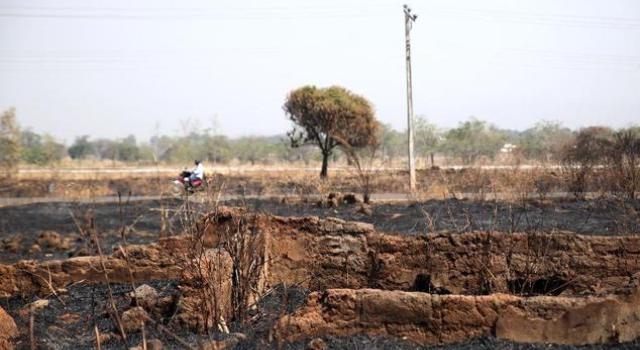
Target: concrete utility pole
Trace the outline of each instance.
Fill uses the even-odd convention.
[[[402,7],[405,15],[405,29],[406,51],[406,66],[407,88],[407,107],[408,129],[408,157],[410,181],[410,190],[413,192],[416,188],[416,173],[415,169],[414,146],[413,123],[413,112],[412,89],[412,75],[411,64],[410,41],[410,33],[413,23],[417,19],[417,15],[411,13],[411,9],[406,4]]]

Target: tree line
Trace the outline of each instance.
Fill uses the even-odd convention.
[[[111,139],[80,136],[67,145],[47,134],[39,134],[27,128],[20,128],[15,109],[4,111],[0,119],[0,166],[6,168],[19,163],[39,165],[52,165],[66,158],[77,160],[89,159],[142,164],[167,163],[184,163],[199,159],[209,163],[226,164],[237,162],[253,164],[297,163],[326,165],[331,161],[349,160],[349,150],[375,145],[375,159],[381,163],[389,165],[406,156],[407,133],[376,121],[371,106],[367,100],[343,88],[333,87],[324,89],[308,86],[290,92],[283,108],[294,126],[287,134],[272,136],[249,136],[232,138],[206,130],[193,129],[178,135],[156,135],[142,142],[132,135],[123,138]],[[567,161],[567,147],[578,144],[580,149],[587,147],[581,138],[585,132],[595,130],[613,140],[616,134],[627,132],[633,135],[640,135],[639,127],[617,130],[606,127],[594,127],[572,130],[558,122],[542,121],[523,131],[503,129],[479,119],[471,118],[450,129],[441,128],[422,116],[416,116],[414,125],[416,155],[426,165],[439,165],[433,162],[434,156],[458,164],[472,164],[482,161],[492,161],[504,155],[524,161],[549,162]]]

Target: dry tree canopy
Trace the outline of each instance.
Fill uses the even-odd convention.
[[[365,98],[339,86],[333,86],[326,88],[318,88],[314,86],[304,86],[289,93],[283,108],[289,118],[294,124],[293,129],[287,133],[293,147],[309,144],[317,145],[320,149],[323,156],[323,161],[321,177],[327,177],[328,160],[336,147],[349,148],[362,148],[379,143],[381,126],[375,117],[374,109],[369,101]]]

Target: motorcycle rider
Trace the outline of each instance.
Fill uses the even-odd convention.
[[[183,179],[183,183],[192,187],[197,187],[203,184],[204,176],[204,168],[202,163],[199,159],[194,161],[195,167],[192,171],[184,171],[180,174]]]
[[[199,159],[194,161],[195,168],[190,172],[189,176],[184,179],[185,183],[189,183],[192,187],[197,187],[201,185],[204,179],[204,168],[202,163]]]

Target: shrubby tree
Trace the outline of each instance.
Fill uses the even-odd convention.
[[[165,135],[159,136],[161,135],[154,135],[149,141],[149,146],[151,150],[153,157],[153,162],[158,162],[162,160],[168,160],[167,154],[171,149],[175,141],[174,141],[172,137]]]
[[[31,164],[42,164],[46,163],[44,151],[42,147],[42,137],[38,134],[30,130],[22,130],[20,139],[21,143],[21,159],[25,162]]]
[[[375,118],[372,106],[366,99],[342,87],[334,86],[327,88],[318,88],[314,86],[304,86],[289,93],[283,108],[289,118],[294,124],[293,129],[287,133],[293,148],[308,144],[317,145],[322,155],[322,166],[320,176],[325,179],[328,174],[328,162],[337,147],[362,148],[378,142],[377,138],[380,125]]]
[[[379,150],[379,155],[385,163],[390,164],[393,159],[406,155],[407,140],[407,136],[406,132],[401,132],[394,129],[388,124],[383,124],[382,129],[381,142]]]
[[[429,155],[431,163],[431,166],[434,166],[434,155],[439,146],[441,138],[437,125],[431,123],[423,116],[417,116],[414,121],[414,143],[416,152],[425,157]]]
[[[58,142],[53,136],[46,134],[42,136],[42,146],[45,154],[46,164],[48,164],[62,160],[67,154],[66,146],[62,143]]]
[[[136,140],[135,136],[131,135],[121,139],[111,140],[113,139],[98,139],[94,141],[89,140],[89,136],[85,135],[75,139],[73,144],[69,147],[68,152],[69,156],[74,159],[85,159],[91,157],[96,157],[97,159],[104,160],[131,162],[142,160],[142,155]]]
[[[94,141],[88,141],[90,150],[91,150],[88,156],[93,156],[101,160],[108,160],[115,161],[118,159],[117,140],[104,139],[98,139]]]
[[[226,136],[222,135],[216,135],[214,134],[207,138],[206,142],[203,145],[206,151],[205,153],[206,155],[204,158],[208,161],[214,163],[225,163],[229,161],[232,157],[230,141]]]
[[[192,161],[197,158],[199,158],[198,151],[195,146],[196,144],[195,139],[196,134],[193,134],[185,137],[181,137],[173,141],[171,148],[167,151],[167,159],[174,161]]]
[[[573,136],[572,131],[557,122],[545,121],[541,121],[532,128],[528,129],[521,133],[516,142],[522,155],[527,159],[533,159],[541,161],[549,161],[555,156],[559,155],[562,148]]]
[[[85,159],[94,154],[94,150],[92,145],[89,141],[89,135],[82,135],[84,136],[77,137],[72,145],[68,148],[68,152],[69,156],[73,159]]]
[[[116,144],[116,152],[118,160],[127,162],[136,161],[140,160],[141,156],[140,151],[136,139],[134,135],[130,135],[125,138],[120,140]]]
[[[20,128],[17,119],[16,120],[15,108],[10,108],[1,115],[0,120],[0,167],[5,171],[6,175],[10,177],[16,171],[20,161],[21,155]]]
[[[154,155],[154,151],[149,142],[142,142],[138,144],[139,154],[139,161],[141,161],[145,163],[146,164],[152,163],[156,163],[156,161]]]
[[[444,138],[441,148],[444,153],[450,156],[459,157],[467,164],[471,164],[482,156],[488,157],[493,159],[498,151],[501,149],[507,139],[507,135],[484,121],[473,118],[470,120],[459,124],[459,126],[446,132]]]
[[[24,130],[21,134],[21,160],[29,164],[46,165],[61,160],[66,155],[66,148],[63,144],[59,143],[51,136],[46,134],[42,135],[36,133],[30,130]]]
[[[254,136],[245,136],[233,141],[233,149],[236,154],[237,159],[242,162],[247,162],[253,165],[260,162],[265,163],[269,161],[277,152],[278,141],[266,137]]]

